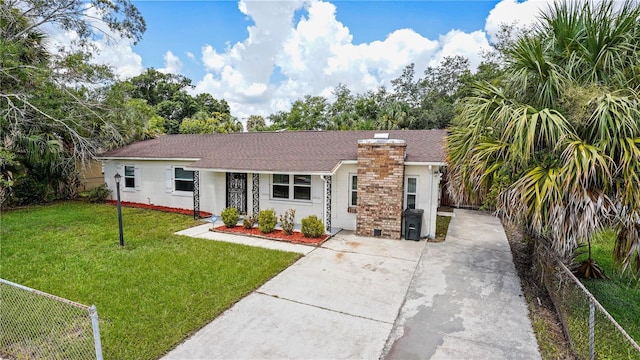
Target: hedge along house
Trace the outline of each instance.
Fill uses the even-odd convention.
[[[135,143],[103,154],[99,159],[103,161],[105,181],[110,189],[115,190],[114,174],[121,173],[121,200],[125,201],[179,208],[193,209],[196,215],[201,210],[218,214],[226,207],[236,207],[241,214],[257,213],[262,209],[274,209],[279,215],[290,208],[296,209],[296,222],[310,215],[315,215],[322,219],[329,233],[341,229],[354,230],[359,235],[401,239],[403,210],[407,208],[424,209],[421,236],[434,237],[436,214],[440,192],[440,175],[444,162],[444,144],[445,130],[395,130],[382,133],[373,131],[296,131],[239,133],[200,135],[168,135]]]

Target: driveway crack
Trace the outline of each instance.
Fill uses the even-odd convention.
[[[393,322],[389,322],[381,320],[359,315],[349,313],[329,308],[307,303],[287,298],[282,297],[275,295],[266,293],[259,291],[255,291],[256,295],[257,294],[268,296],[274,298],[279,299],[298,304],[312,307],[323,310],[330,311],[334,313],[346,315],[357,318],[364,319],[386,324],[393,325]]]

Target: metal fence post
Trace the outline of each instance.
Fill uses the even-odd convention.
[[[89,310],[90,315],[92,323],[94,342],[95,346],[96,358],[98,360],[103,360],[102,352],[100,335],[98,317],[97,311],[95,305],[92,305]]]
[[[595,349],[594,340],[594,334],[595,312],[595,307],[594,303],[590,299],[589,304],[589,352],[590,360],[594,360],[594,347]]]

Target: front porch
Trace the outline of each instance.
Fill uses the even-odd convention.
[[[261,210],[272,209],[279,215],[290,209],[296,209],[296,221],[312,215],[318,216],[322,221],[328,234],[333,235],[340,231],[343,227],[333,227],[331,223],[332,217],[332,176],[324,175],[303,175],[247,172],[243,173],[201,170],[193,170],[193,201],[194,217],[203,208],[208,209],[220,219],[219,214],[226,208],[235,208],[241,216],[240,225],[242,221],[242,215],[252,214],[257,215]],[[290,187],[281,184],[282,178],[290,179]],[[297,223],[294,229],[299,231],[301,225]],[[210,216],[206,220],[211,221]]]

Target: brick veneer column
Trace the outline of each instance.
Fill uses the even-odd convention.
[[[404,189],[404,161],[406,149],[406,141],[396,139],[370,139],[358,141],[357,180],[357,191],[358,197],[356,235],[373,236],[376,229],[381,230],[381,236],[386,238],[401,239],[402,210]]]

